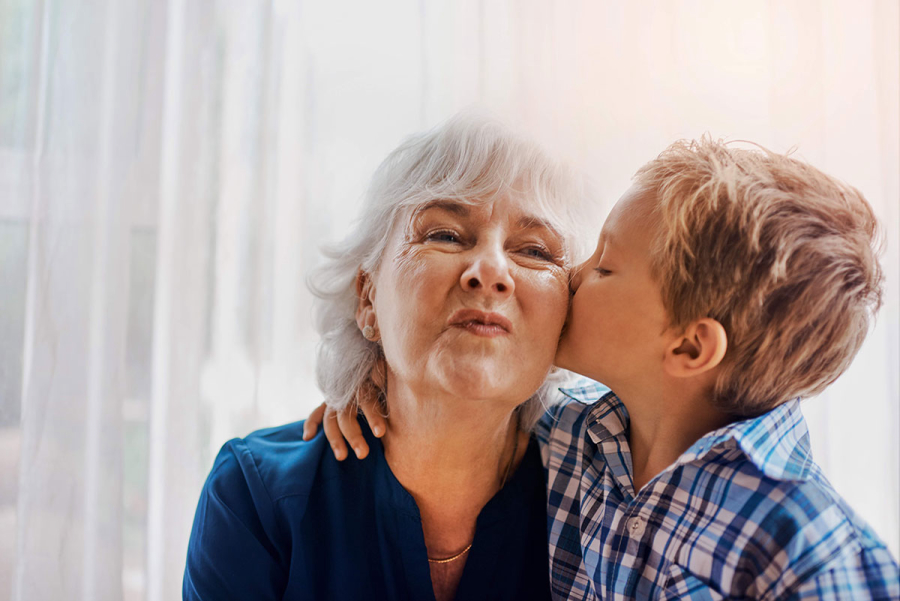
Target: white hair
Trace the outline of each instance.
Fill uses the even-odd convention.
[[[318,384],[329,406],[339,410],[355,400],[355,393],[364,383],[381,352],[380,345],[363,337],[355,318],[358,302],[356,283],[359,270],[373,275],[378,269],[393,226],[418,206],[435,199],[450,199],[471,204],[490,202],[498,194],[526,198],[563,237],[567,267],[584,249],[579,245],[579,214],[587,195],[585,180],[569,167],[551,158],[536,144],[483,112],[464,111],[435,129],[411,137],[388,155],[375,172],[365,198],[363,212],[349,236],[342,242],[323,250],[327,260],[311,274],[309,285],[317,300],[316,325],[321,336],[316,367]],[[545,410],[559,395],[551,393],[569,373],[553,368],[540,388],[518,409],[521,428],[531,429]]]

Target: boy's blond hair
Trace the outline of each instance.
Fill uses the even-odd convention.
[[[712,317],[725,327],[729,344],[714,388],[714,403],[721,408],[739,416],[756,416],[791,398],[814,396],[835,380],[850,364],[866,336],[871,321],[881,304],[883,276],[877,258],[878,224],[870,206],[859,191],[798,160],[763,149],[744,150],[705,137],[698,141],[678,141],[637,172],[634,182],[656,196],[662,227],[653,252],[653,273],[659,283],[672,326],[682,328],[697,318]]]

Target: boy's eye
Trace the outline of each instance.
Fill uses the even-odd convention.
[[[596,267],[594,270],[602,277],[603,277],[607,276],[611,274],[611,271],[601,267]]]

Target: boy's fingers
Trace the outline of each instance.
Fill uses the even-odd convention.
[[[343,461],[347,456],[348,452],[337,422],[337,415],[335,411],[329,408],[326,412],[323,424],[325,434],[331,445],[335,458],[339,461]]]
[[[319,426],[322,422],[326,407],[325,403],[322,403],[311,413],[304,423],[303,428],[303,440],[307,441],[313,438],[317,431]]]
[[[362,387],[357,396],[358,404],[364,415],[373,433],[376,437],[382,437],[386,430],[386,421],[380,410],[380,402],[378,398],[378,390],[369,385]]]
[[[351,403],[337,414],[337,421],[341,432],[353,450],[358,459],[362,459],[366,457],[369,450],[356,417],[357,413],[355,406]]]

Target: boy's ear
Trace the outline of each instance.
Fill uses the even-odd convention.
[[[375,291],[370,274],[360,269],[357,274],[356,283],[356,288],[358,299],[358,303],[356,313],[356,321],[361,331],[367,326],[376,327],[376,320],[374,306],[374,293]]]
[[[706,372],[718,366],[724,358],[727,348],[727,335],[723,326],[713,318],[702,318],[689,324],[682,334],[675,339],[667,348],[664,363],[664,369],[670,375],[676,377],[692,377]]]

